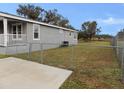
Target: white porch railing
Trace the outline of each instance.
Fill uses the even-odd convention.
[[[2,34],[0,34],[0,46],[4,46],[4,35]]]
[[[26,34],[18,34],[20,35],[14,34],[8,34],[7,37],[7,45],[21,44],[23,44],[27,42]],[[0,46],[4,46],[5,42],[6,42],[4,37],[6,36],[4,34],[0,34]]]

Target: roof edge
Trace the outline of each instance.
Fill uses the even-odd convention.
[[[15,20],[20,20],[24,21],[38,24],[46,26],[55,28],[65,30],[75,32],[79,32],[76,30],[70,29],[58,26],[45,23],[33,20],[24,18],[23,17],[11,14],[2,12],[0,12],[0,16],[8,18],[17,19]]]

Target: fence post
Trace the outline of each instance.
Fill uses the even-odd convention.
[[[31,52],[32,46],[32,44],[30,42],[29,45],[28,57],[30,59]]]
[[[70,58],[71,64],[70,64],[73,69],[75,65],[74,62],[74,45],[71,45],[71,57]]]
[[[4,47],[6,47],[6,53],[4,54],[8,55],[8,44]]]
[[[122,53],[121,66],[121,73],[122,79],[122,83],[124,83],[124,48],[120,48],[122,49]]]
[[[41,51],[41,57],[40,55],[41,61],[40,63],[43,63],[43,43],[40,44],[41,49],[40,53]]]

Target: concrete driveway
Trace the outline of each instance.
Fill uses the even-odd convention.
[[[67,70],[58,68],[45,65],[36,63],[34,62],[29,61],[16,58],[10,57],[8,58],[0,59],[0,88],[7,89],[55,89],[59,88],[62,84],[69,76],[72,72],[72,71]]]

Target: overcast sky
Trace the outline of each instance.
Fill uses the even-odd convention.
[[[38,3],[40,4],[36,4],[34,5],[38,5],[48,10],[49,9],[57,9],[60,14],[61,14],[70,20],[71,25],[78,29],[82,28],[81,27],[81,24],[86,21],[93,20],[97,21],[99,25],[102,29],[102,33],[114,35],[116,35],[116,34],[120,29],[124,28],[124,4],[45,4],[41,3],[43,4]],[[1,4],[0,2],[0,11],[4,12],[13,13],[11,14],[16,14],[16,9],[18,8],[18,4]]]

